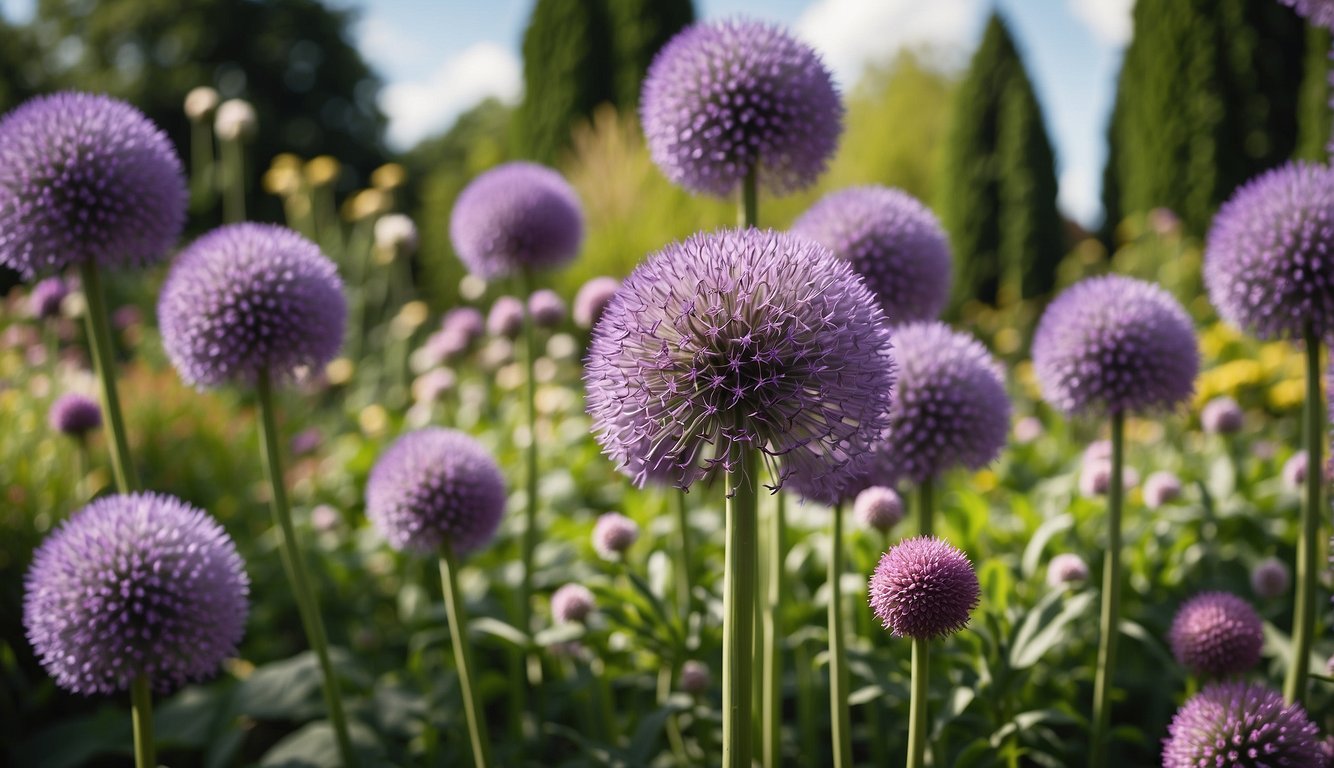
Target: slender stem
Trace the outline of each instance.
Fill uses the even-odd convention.
[[[615,746],[619,743],[619,732],[611,687],[606,674],[605,666],[600,658],[594,658],[590,664],[590,672],[596,684],[605,737],[609,744]]]
[[[750,228],[758,226],[758,195],[757,172],[753,166],[744,178],[740,189],[738,215],[738,225],[743,228]]]
[[[802,754],[813,755],[817,749],[817,739],[815,731],[815,700],[817,684],[812,675],[813,662],[807,647],[807,642],[794,643],[793,660],[797,697],[796,705]]]
[[[1323,428],[1325,413],[1320,384],[1320,341],[1309,324],[1304,333],[1306,352],[1306,394],[1304,431],[1308,463],[1305,481],[1305,503],[1301,512],[1301,525],[1297,552],[1292,657],[1284,687],[1285,698],[1288,703],[1304,703],[1309,675],[1309,663],[1316,625],[1318,579],[1321,568],[1316,554],[1319,532],[1321,490],[1323,482]]]
[[[920,482],[918,489],[918,501],[919,533],[923,536],[931,536],[934,532],[933,518],[934,512],[934,481],[931,477]]]
[[[678,554],[677,561],[674,565],[678,610],[683,622],[688,619],[691,608],[691,554],[689,512],[685,491],[674,489],[668,491],[669,501],[677,521],[678,533]]]
[[[670,749],[678,765],[689,765],[684,742],[679,724],[679,713],[672,713],[666,720],[665,729]],[[681,664],[679,655],[673,664],[664,663],[660,665],[657,681],[655,702],[659,706],[664,706],[670,697],[673,679],[678,676]]]
[[[830,589],[828,612],[828,626],[830,653],[830,708],[834,763],[834,768],[852,768],[848,671],[843,618],[841,579],[844,569],[843,524],[843,504],[834,505],[832,516],[830,550],[827,579]]]
[[[244,147],[240,139],[219,141],[222,164],[224,222],[231,223],[243,221],[246,217],[246,195],[245,154]]]
[[[777,766],[781,760],[782,685],[783,657],[782,649],[784,636],[782,623],[783,597],[786,592],[783,577],[786,554],[785,520],[787,494],[780,493],[775,496],[775,503],[770,520],[770,550],[767,560],[766,594],[763,632],[766,643],[762,670],[764,690],[762,701],[762,765]]]
[[[752,768],[752,656],[757,546],[757,523],[756,519],[757,483],[755,454],[752,448],[737,446],[732,470],[726,474],[724,594],[723,657],[723,765],[727,768]]]
[[[129,493],[139,489],[140,483],[129,449],[127,434],[122,414],[115,375],[115,363],[107,310],[98,268],[95,262],[90,259],[82,262],[80,266],[86,306],[87,334],[94,367],[99,381],[102,406],[105,414],[105,429],[109,443],[112,468],[118,491],[122,493]]]
[[[1095,673],[1093,712],[1093,727],[1089,764],[1091,768],[1101,768],[1107,764],[1108,735],[1110,728],[1110,698],[1119,632],[1121,573],[1121,556],[1124,441],[1124,413],[1118,412],[1111,416],[1111,473],[1108,490],[1108,539],[1102,587],[1098,662]]]
[[[915,637],[912,641],[911,662],[911,689],[909,728],[909,738],[907,764],[908,768],[922,768],[925,764],[925,757],[928,734],[929,662],[929,640]]]
[[[532,632],[531,620],[532,608],[532,587],[535,551],[537,542],[538,472],[538,446],[536,420],[535,393],[536,385],[534,373],[536,352],[533,323],[526,316],[523,321],[524,347],[526,422],[529,438],[526,454],[525,486],[526,490],[525,507],[525,524],[522,542],[523,578],[521,589],[521,618],[520,629],[526,633]],[[529,285],[528,275],[520,271],[518,282],[521,302],[527,300]]]
[[[357,763],[342,705],[338,681],[333,669],[322,619],[310,586],[292,521],[282,473],[276,415],[270,377],[265,371],[258,376],[257,389],[260,412],[260,441],[262,457],[271,492],[271,510],[282,539],[281,557],[309,643],[316,654],[324,682],[323,688],[330,719],[334,729],[344,766],[351,768]]]
[[[449,623],[456,666],[473,755],[475,768],[486,768],[490,764],[489,743],[485,721],[473,685],[473,676],[470,647],[467,634],[467,616],[465,607],[458,590],[457,578],[458,564],[452,546],[446,541],[439,562],[447,619]]]
[[[88,481],[87,477],[91,466],[89,455],[88,437],[81,436],[76,439],[75,466],[77,479],[76,486],[76,495],[79,503],[82,504],[92,500],[88,490]]]
[[[157,768],[157,764],[153,734],[152,694],[149,678],[145,675],[139,675],[131,685],[132,720],[135,761],[136,768]]]
[[[213,206],[215,193],[214,178],[214,141],[210,121],[206,119],[191,120],[191,157],[192,161],[190,185],[191,189],[191,210],[203,213]]]

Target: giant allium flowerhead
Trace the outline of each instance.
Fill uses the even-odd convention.
[[[1278,0],[1284,5],[1291,7],[1300,15],[1306,18],[1314,25],[1322,27],[1334,32],[1334,0]]]
[[[1178,609],[1170,631],[1170,643],[1176,660],[1194,673],[1209,676],[1223,676],[1247,671],[1259,662],[1264,641],[1262,621],[1249,603],[1237,596],[1224,592],[1205,592],[1189,600]]]
[[[0,263],[27,276],[89,261],[107,267],[142,266],[162,259],[179,236],[185,221],[187,195],[181,162],[167,136],[137,108],[107,96],[73,92],[34,97],[0,118]]]
[[[233,654],[244,633],[248,609],[248,579],[234,544],[220,525],[203,511],[167,495],[141,493],[101,497],[70,517],[37,549],[25,582],[24,623],[27,635],[43,666],[62,688],[82,694],[111,693],[127,689],[135,678],[146,674],[157,691],[169,691],[188,681],[209,677]]]
[[[380,456],[371,472],[366,489],[366,508],[369,519],[395,549],[427,553],[437,553],[446,542],[456,553],[465,554],[474,551],[489,543],[496,533],[505,507],[506,495],[503,477],[495,461],[481,444],[463,433],[443,428],[427,428],[404,435]]]
[[[315,244],[291,230],[274,225],[245,223],[222,226],[200,237],[177,258],[159,296],[158,313],[165,350],[184,381],[203,388],[234,380],[252,382],[263,373],[280,380],[292,378],[301,368],[322,369],[338,352],[342,344],[347,305],[336,267]]]
[[[1164,740],[1163,768],[1194,768],[1222,766],[1234,766],[1238,768],[1259,768],[1263,766],[1289,766],[1293,768],[1324,768],[1326,762],[1316,727],[1300,704],[1285,704],[1281,695],[1260,684],[1238,682],[1212,683],[1181,706],[1168,727],[1169,736]]]
[[[558,267],[575,258],[583,237],[583,215],[578,197],[566,180],[551,168],[527,162],[512,162],[497,167],[478,176],[459,195],[451,213],[450,234],[453,245],[460,259],[472,274],[487,280],[503,277],[517,272]]]
[[[1334,171],[1323,165],[1292,163],[1266,172],[1240,187],[1218,212],[1208,235],[1204,261],[1204,276],[1210,299],[1222,318],[1262,338],[1301,338],[1308,323],[1321,338],[1334,334]]]
[[[640,103],[641,121],[653,160],[671,181],[691,191],[725,197],[735,191],[753,168],[761,185],[779,195],[809,186],[823,172],[841,134],[843,108],[829,71],[815,51],[776,25],[739,19],[694,25],[677,34],[658,52],[644,80]]]
[[[1197,341],[1189,318],[1178,302],[1158,286],[1127,277],[1114,275],[1086,279],[1068,288],[1047,307],[1038,325],[1033,344],[1033,360],[1044,398],[1066,414],[1139,411],[1171,408],[1191,395],[1199,364]]]
[[[965,627],[980,598],[980,583],[970,562],[964,553],[941,539],[926,535],[903,540],[883,554],[870,580],[869,603],[875,614],[895,636],[919,639],[932,639],[954,634]]]
[[[889,331],[875,297],[848,266],[817,244],[782,233],[751,229],[694,235],[651,256],[628,277],[593,330],[584,376],[588,410],[603,450],[638,484],[665,476],[682,488],[718,468],[730,470],[740,448],[755,448],[778,463],[779,484],[789,478],[805,487],[840,492],[889,423],[889,410],[896,374]]]
[[[822,199],[793,224],[791,231],[825,245],[838,257],[850,262],[877,296],[890,322],[896,325],[914,321],[933,320],[939,316],[949,298],[952,272],[949,241],[939,221],[924,204],[901,190],[869,186],[834,192]]]

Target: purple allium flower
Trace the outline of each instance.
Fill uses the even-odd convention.
[[[1291,766],[1295,768],[1322,768],[1325,764],[1317,728],[1300,704],[1285,705],[1282,695],[1260,684],[1235,681],[1210,684],[1178,709],[1169,727],[1169,736],[1164,741],[1163,768],[1199,768],[1203,766]]]
[[[1290,490],[1295,492],[1301,490],[1306,480],[1309,462],[1308,455],[1305,450],[1294,452],[1284,464],[1281,470],[1281,477],[1284,485]]]
[[[369,476],[366,493],[367,516],[395,549],[434,553],[447,543],[459,554],[470,553],[489,543],[497,531],[505,507],[506,495],[503,477],[494,460],[480,443],[461,432],[440,428],[427,428],[403,435],[379,457]]]
[[[578,197],[565,179],[550,168],[528,162],[512,162],[497,167],[477,177],[460,194],[451,213],[450,234],[455,251],[471,273],[487,281],[521,271],[559,267],[575,257],[583,237],[583,217]]]
[[[680,673],[680,684],[683,692],[696,697],[706,692],[712,683],[709,668],[704,663],[691,658],[683,663]]]
[[[900,190],[874,186],[866,186],[833,192],[818,202],[794,223],[791,231],[828,247],[837,257],[849,261],[876,295],[890,322],[895,325],[937,319],[949,299],[952,274],[950,248],[947,236],[935,215],[917,199]]]
[[[603,559],[615,561],[620,560],[625,552],[638,540],[640,533],[639,527],[633,520],[619,513],[610,512],[599,515],[592,534],[593,547]]]
[[[102,423],[102,416],[99,404],[93,399],[79,393],[68,393],[60,397],[53,402],[48,413],[48,423],[52,429],[69,436],[81,439],[89,432],[100,427]]]
[[[566,307],[564,301],[553,291],[549,289],[541,289],[531,294],[528,299],[527,310],[536,327],[548,329],[558,327],[565,317]]]
[[[553,617],[557,623],[582,623],[595,608],[595,601],[594,596],[588,588],[580,584],[574,583],[568,583],[559,588],[551,595],[551,609]]]
[[[1243,411],[1234,398],[1223,396],[1209,401],[1203,408],[1200,415],[1201,424],[1204,431],[1213,434],[1232,434],[1240,431],[1244,423]]]
[[[1014,424],[1013,431],[1013,437],[1016,443],[1027,444],[1036,440],[1044,434],[1044,428],[1040,419],[1032,416],[1027,416],[1020,419]]]
[[[292,230],[273,225],[242,223],[223,226],[200,237],[179,256],[165,281],[158,301],[158,314],[165,350],[184,381],[200,387],[216,386],[230,380],[253,381],[263,373],[280,380],[293,378],[301,367],[322,368],[338,353],[342,343],[347,306],[335,265],[314,244]]]
[[[29,295],[29,307],[33,316],[40,319],[49,319],[59,316],[62,303],[70,292],[68,283],[62,278],[58,276],[52,276],[41,280],[34,284]]]
[[[753,168],[760,183],[779,195],[809,186],[824,170],[842,130],[843,108],[830,74],[815,51],[774,24],[738,19],[720,22],[695,24],[676,35],[658,52],[643,83],[640,104],[641,122],[653,160],[671,181],[692,191],[723,197],[734,192]]]
[[[1061,553],[1052,558],[1049,564],[1046,579],[1047,584],[1053,588],[1062,588],[1074,584],[1082,583],[1088,580],[1090,573],[1088,565],[1079,555],[1072,553]]]
[[[876,531],[885,532],[891,529],[904,518],[904,511],[902,499],[892,488],[881,486],[872,486],[863,490],[857,495],[853,505],[854,514],[863,525]]]
[[[234,653],[244,633],[248,607],[248,580],[234,544],[220,525],[203,511],[167,495],[141,493],[101,497],[70,517],[37,550],[25,581],[24,623],[27,635],[45,669],[61,687],[79,694],[110,693],[127,689],[135,678],[145,674],[160,693],[214,674],[222,661]]]
[[[292,437],[289,443],[289,448],[292,455],[297,456],[303,456],[317,451],[323,442],[323,434],[319,427],[309,427],[299,432]]]
[[[870,580],[869,595],[870,607],[895,636],[926,639],[943,637],[963,630],[980,598],[980,583],[966,554],[942,540],[934,537],[921,536],[904,540],[883,554]]]
[[[1156,471],[1148,476],[1145,482],[1143,490],[1144,504],[1151,509],[1156,509],[1179,498],[1182,491],[1181,481],[1175,474],[1165,471]]]
[[[436,368],[416,378],[412,385],[412,393],[415,401],[422,403],[433,403],[438,401],[446,394],[454,389],[457,383],[457,376],[450,368]]]
[[[1272,556],[1259,561],[1253,568],[1250,575],[1252,589],[1256,596],[1262,599],[1275,599],[1286,593],[1290,586],[1291,576],[1289,568],[1282,560]]]
[[[461,306],[449,310],[442,319],[440,330],[447,333],[457,334],[469,344],[481,338],[485,332],[485,321],[481,311],[473,307]]]
[[[1066,414],[1103,411],[1112,413],[1170,408],[1190,396],[1199,363],[1196,338],[1188,316],[1177,301],[1160,287],[1131,278],[1116,275],[1085,279],[1066,290],[1047,307],[1040,321],[1033,341],[1033,360],[1044,398]]]
[[[1111,481],[1112,462],[1107,459],[1086,457],[1081,466],[1079,481],[1079,488],[1082,495],[1091,498],[1108,494]],[[1123,489],[1129,490],[1139,483],[1139,473],[1132,467],[1122,465],[1122,481]]]
[[[1204,276],[1209,295],[1220,317],[1263,338],[1301,338],[1308,322],[1319,336],[1328,337],[1334,330],[1334,171],[1323,165],[1291,163],[1264,173],[1239,188],[1217,213],[1208,236],[1204,262]]]
[[[160,260],[176,240],[184,226],[187,196],[181,162],[167,136],[134,106],[106,96],[74,92],[63,92],[29,99],[0,119],[0,263],[27,276],[89,261],[108,267],[140,266]]]
[[[718,468],[731,469],[740,448],[754,448],[777,461],[779,485],[789,478],[809,489],[840,493],[886,428],[896,373],[890,335],[877,301],[849,266],[815,243],[774,231],[729,230],[694,236],[652,255],[627,278],[594,330],[584,374],[588,409],[605,452],[641,486],[649,476],[670,475],[681,488]]]
[[[1329,30],[1334,31],[1334,3],[1330,0],[1278,0],[1283,4],[1292,8],[1300,15],[1308,19],[1312,24]]]
[[[580,328],[592,329],[621,285],[620,281],[612,277],[600,276],[591,279],[582,285],[576,294],[573,305],[573,319]]]
[[[1082,459],[1086,463],[1101,460],[1108,461],[1112,458],[1113,448],[1111,441],[1107,439],[1101,439],[1092,442],[1087,445],[1082,455]]]
[[[515,339],[522,331],[525,314],[525,310],[523,302],[512,296],[500,296],[493,303],[487,316],[486,323],[487,330],[490,334],[508,339]]]
[[[1175,659],[1193,673],[1210,676],[1223,676],[1247,671],[1259,662],[1264,642],[1262,621],[1250,604],[1241,598],[1227,592],[1204,592],[1190,599],[1178,609],[1170,631],[1170,642]]]

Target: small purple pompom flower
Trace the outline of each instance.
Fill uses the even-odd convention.
[[[1031,443],[1041,437],[1045,431],[1041,420],[1036,417],[1030,416],[1026,416],[1018,420],[1013,427],[1013,439],[1020,444],[1026,444]]]
[[[60,397],[53,402],[48,413],[48,422],[52,429],[76,439],[82,439],[88,433],[102,426],[102,416],[99,404],[93,399],[79,393],[68,393]]]
[[[640,533],[639,527],[633,520],[619,513],[609,512],[599,516],[595,524],[592,536],[593,547],[603,559],[617,561],[621,559],[626,551],[638,540]]]
[[[514,340],[521,333],[525,319],[525,310],[523,302],[512,296],[499,296],[493,303],[486,318],[486,329],[491,335]]]
[[[1193,597],[1178,609],[1170,631],[1170,642],[1175,660],[1194,673],[1209,676],[1224,676],[1248,671],[1259,662],[1264,641],[1262,620],[1245,600],[1226,592],[1206,592]]]
[[[1212,434],[1233,434],[1240,431],[1244,424],[1244,414],[1239,404],[1233,398],[1224,396],[1209,401],[1203,408],[1200,415],[1201,425],[1205,432]]]
[[[1086,456],[1081,466],[1079,481],[1079,488],[1081,495],[1091,498],[1106,495],[1110,488],[1112,468],[1112,462],[1108,459]],[[1139,474],[1133,467],[1123,466],[1122,471],[1122,485],[1124,490],[1130,490],[1139,483]]]
[[[680,684],[683,692],[693,696],[699,696],[706,692],[712,683],[709,668],[704,663],[691,658],[683,663],[680,674]]]
[[[778,463],[778,485],[788,478],[835,496],[864,464],[864,456],[889,425],[889,408],[896,376],[890,334],[877,301],[848,265],[817,244],[774,231],[729,230],[692,236],[649,257],[627,279],[594,329],[584,373],[588,409],[604,451],[641,486],[651,476],[671,475],[681,488],[718,468],[730,470],[741,448],[757,449]]]
[[[1293,768],[1325,768],[1325,759],[1317,729],[1303,708],[1297,704],[1286,705],[1281,695],[1262,685],[1238,681],[1210,684],[1181,706],[1169,726],[1169,736],[1164,741],[1163,768],[1199,768],[1203,766],[1289,766]]]
[[[467,345],[479,340],[485,332],[485,321],[481,311],[473,307],[464,306],[454,308],[446,312],[441,322],[440,331],[445,333],[454,334],[464,340]]]
[[[1262,338],[1301,338],[1308,323],[1320,338],[1334,333],[1334,171],[1323,165],[1291,163],[1264,173],[1239,188],[1217,213],[1208,236],[1204,262],[1204,278],[1211,301],[1225,320]]]
[[[38,548],[25,581],[24,623],[28,637],[46,671],[66,690],[86,694],[125,691],[136,677],[147,675],[156,691],[167,692],[186,682],[213,676],[222,661],[233,654],[243,635],[248,611],[248,580],[234,544],[220,525],[204,512],[168,495],[144,493],[101,497],[70,517]]]
[[[1066,414],[1093,412],[1132,412],[1171,408],[1190,396],[1199,364],[1196,338],[1189,318],[1178,302],[1158,286],[1130,278],[1116,275],[1085,279],[1066,290],[1047,307],[1038,325],[1033,344],[1033,360],[1044,398]]]
[[[573,319],[580,328],[590,329],[594,326],[621,285],[620,281],[612,277],[603,276],[593,278],[582,285],[576,294],[573,305]]]
[[[936,537],[920,536],[902,541],[882,556],[870,580],[869,595],[870,606],[883,623],[896,636],[918,639],[933,639],[956,633],[965,627],[980,598],[980,583],[966,554]]]
[[[559,588],[551,595],[551,609],[554,620],[558,623],[583,623],[595,607],[595,601],[594,596],[588,588],[580,584],[574,583],[568,583]]]
[[[486,280],[503,277],[517,272],[558,267],[575,258],[583,237],[583,215],[577,195],[564,178],[550,168],[527,162],[512,162],[497,167],[478,176],[460,194],[451,213],[450,234],[455,251],[471,273]]]
[[[440,428],[427,428],[403,435],[380,456],[370,474],[366,491],[366,515],[394,549],[434,554],[447,544],[458,554],[470,553],[489,543],[497,531],[505,507],[506,495],[503,477],[495,461],[481,444],[461,432]]]
[[[528,313],[536,327],[547,329],[557,328],[565,318],[566,308],[564,301],[553,291],[549,289],[541,289],[529,295],[527,308]]]
[[[31,314],[35,317],[41,319],[49,319],[59,316],[63,302],[70,292],[68,283],[58,275],[40,280],[32,287],[29,297],[29,305]]]
[[[90,261],[105,267],[141,266],[160,260],[177,239],[184,227],[187,196],[181,163],[169,138],[138,109],[118,99],[86,93],[64,92],[32,98],[0,119],[0,264],[28,276]]]
[[[347,311],[343,287],[333,263],[314,244],[292,230],[268,224],[241,223],[223,226],[200,237],[179,256],[164,284],[158,301],[158,314],[165,350],[183,380],[195,386],[209,387],[232,381],[254,382],[261,374],[280,380],[294,378],[301,368],[321,369],[340,351]]]
[[[1146,479],[1143,490],[1144,503],[1150,509],[1156,509],[1179,498],[1182,491],[1181,481],[1175,474],[1165,471],[1155,471]]]
[[[899,494],[891,488],[880,486],[872,486],[860,491],[853,504],[853,511],[858,520],[866,527],[881,532],[887,532],[900,522],[904,516],[903,502]]]
[[[1288,566],[1281,560],[1275,557],[1268,557],[1256,563],[1251,572],[1251,584],[1253,592],[1261,599],[1275,599],[1286,593],[1291,583],[1291,575]]]
[[[1090,574],[1089,567],[1082,557],[1073,553],[1061,553],[1052,558],[1049,564],[1046,579],[1047,584],[1053,588],[1062,588],[1087,581]]]
[[[814,205],[792,225],[792,232],[825,245],[839,258],[849,261],[876,295],[890,322],[895,325],[937,319],[949,299],[952,274],[950,248],[947,236],[935,215],[917,199],[898,189],[869,186],[833,192]]]
[[[843,107],[829,72],[815,51],[776,25],[742,19],[695,24],[676,35],[658,52],[643,83],[639,113],[652,159],[671,181],[694,192],[723,196],[733,193],[753,169],[763,186],[778,195],[807,187],[824,171],[842,130]]]
[[[1305,482],[1308,471],[1309,460],[1306,450],[1296,452],[1290,456],[1281,469],[1281,476],[1284,486],[1293,492],[1301,491]]]

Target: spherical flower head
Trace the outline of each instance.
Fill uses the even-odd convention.
[[[471,273],[483,279],[490,280],[523,271],[556,268],[575,258],[583,238],[583,215],[578,197],[565,179],[552,169],[528,162],[514,162],[499,166],[477,177],[459,194],[451,214],[450,233],[455,251]]]
[[[40,319],[49,319],[59,316],[63,302],[70,292],[68,283],[62,277],[54,276],[39,281],[33,285],[29,297],[29,307],[33,316]]]
[[[895,636],[919,639],[933,639],[956,633],[965,627],[980,598],[980,584],[972,565],[965,554],[943,540],[934,537],[921,536],[904,540],[883,554],[870,580],[869,603],[874,612]]]
[[[529,295],[527,310],[536,327],[550,329],[558,327],[565,317],[566,307],[560,296],[550,289],[541,289]]]
[[[1144,504],[1151,509],[1157,509],[1179,498],[1182,490],[1181,481],[1175,474],[1165,471],[1156,471],[1148,476],[1145,482],[1143,490]]]
[[[789,478],[806,490],[841,493],[887,427],[896,373],[889,330],[877,301],[849,266],[815,243],[785,234],[751,229],[699,234],[652,255],[627,278],[593,331],[584,374],[588,410],[603,450],[641,486],[649,477],[667,475],[681,488],[719,469],[731,471],[742,448],[759,450],[777,464],[779,486]]]
[[[186,95],[183,106],[186,116],[193,122],[205,121],[212,118],[220,103],[220,96],[217,90],[208,86],[199,86],[190,90]]]
[[[419,242],[418,230],[410,217],[399,213],[391,213],[380,217],[374,224],[373,233],[375,245],[394,254],[405,256],[410,255],[417,250]]]
[[[1278,0],[1283,4],[1293,8],[1298,14],[1308,19],[1313,24],[1334,32],[1334,0]]]
[[[513,340],[518,337],[522,330],[525,316],[525,308],[523,302],[512,296],[500,296],[494,301],[486,318],[486,329],[491,335]]]
[[[24,623],[27,635],[44,667],[62,688],[84,694],[125,691],[136,677],[147,676],[155,689],[162,692],[214,675],[222,661],[233,654],[243,635],[248,611],[248,580],[234,544],[220,525],[204,512],[170,496],[144,493],[101,497],[70,517],[38,548],[25,581]]]
[[[628,549],[637,541],[640,534],[639,526],[629,518],[614,511],[599,516],[595,524],[592,536],[593,547],[602,558],[613,561],[620,560]]]
[[[446,312],[441,322],[441,331],[456,334],[465,340],[469,344],[479,339],[485,332],[485,321],[481,312],[473,307],[457,307]]]
[[[586,587],[580,584],[570,583],[558,588],[551,596],[551,609],[554,620],[558,623],[582,623],[595,608],[595,601],[593,593]]]
[[[620,281],[612,277],[600,276],[591,279],[582,285],[576,294],[573,305],[573,319],[580,328],[591,329],[598,320],[621,285]]]
[[[873,186],[838,191],[825,196],[792,225],[792,233],[810,238],[829,248],[837,257],[849,261],[876,295],[890,322],[896,325],[914,321],[935,320],[949,300],[952,274],[950,248],[947,236],[935,215],[917,199],[900,190]]]
[[[346,313],[343,287],[333,263],[314,244],[292,230],[273,225],[244,223],[222,226],[200,237],[178,257],[162,288],[157,310],[165,350],[184,381],[199,387],[213,387],[229,381],[253,382],[263,373],[280,380],[293,378],[303,369],[321,370],[341,349]]]
[[[1085,279],[1066,290],[1047,307],[1038,325],[1033,344],[1033,360],[1044,398],[1066,414],[1137,412],[1170,408],[1190,397],[1199,363],[1196,339],[1190,319],[1175,298],[1156,285],[1119,275]]]
[[[412,393],[415,401],[421,403],[436,403],[445,395],[454,390],[457,384],[457,375],[449,368],[436,368],[425,373],[415,379],[412,385]]]
[[[1174,716],[1164,741],[1163,768],[1199,768],[1203,766],[1288,766],[1306,768],[1322,768],[1326,765],[1317,728],[1300,704],[1285,704],[1281,695],[1260,684],[1236,681],[1208,684],[1201,692],[1185,702]]]
[[[1222,318],[1263,338],[1301,338],[1308,324],[1320,338],[1334,333],[1334,171],[1323,165],[1291,163],[1264,173],[1239,188],[1217,213],[1207,239],[1203,272],[1210,299]]]
[[[1222,676],[1246,672],[1259,662],[1264,641],[1262,621],[1250,604],[1241,598],[1226,592],[1206,592],[1196,596],[1179,607],[1170,631],[1170,642],[1175,659],[1193,673],[1209,676]]]
[[[27,276],[89,261],[104,267],[142,266],[160,260],[179,237],[185,222],[187,195],[181,162],[167,136],[133,105],[105,96],[74,92],[63,92],[31,99],[0,118],[0,264]]]
[[[1305,450],[1294,452],[1284,464],[1281,470],[1282,483],[1290,490],[1295,492],[1301,490],[1306,480],[1309,462],[1308,455]]]
[[[1281,560],[1275,557],[1268,557],[1256,563],[1251,572],[1251,583],[1252,589],[1256,596],[1262,599],[1274,599],[1280,597],[1286,593],[1290,586],[1291,576],[1288,566]]]
[[[1036,417],[1030,416],[1026,416],[1015,422],[1013,429],[1013,439],[1020,444],[1028,444],[1033,442],[1042,436],[1045,431],[1041,420]]]
[[[77,393],[68,393],[56,399],[52,404],[48,413],[48,422],[51,428],[63,434],[79,439],[102,425],[102,416],[99,404],[91,398]]]
[[[1046,579],[1048,585],[1053,588],[1061,588],[1082,583],[1088,580],[1090,572],[1087,564],[1079,555],[1072,553],[1061,553],[1052,558],[1049,564]]]
[[[753,170],[762,186],[779,195],[810,186],[825,169],[842,129],[843,107],[829,71],[814,50],[778,26],[758,21],[738,19],[692,25],[676,35],[658,52],[643,83],[639,112],[652,159],[671,181],[694,192],[723,196],[731,195]]]
[[[214,130],[218,138],[224,141],[248,141],[256,135],[258,128],[258,119],[256,111],[250,103],[240,99],[229,99],[218,106],[215,118]]]
[[[704,663],[691,658],[683,663],[680,673],[680,684],[683,692],[693,696],[697,696],[707,692],[711,684],[711,678],[709,668]]]
[[[1079,479],[1079,488],[1081,495],[1091,498],[1106,495],[1110,489],[1112,469],[1112,462],[1107,459],[1086,456],[1082,464]],[[1122,484],[1125,491],[1132,488],[1139,483],[1139,474],[1134,468],[1122,465]]]
[[[853,504],[853,511],[858,520],[865,526],[876,531],[887,532],[900,522],[904,516],[903,502],[898,493],[891,488],[880,486],[872,486],[863,490],[857,495]]]
[[[1233,434],[1239,432],[1242,428],[1244,423],[1243,412],[1239,404],[1232,397],[1222,396],[1209,401],[1203,408],[1200,415],[1201,424],[1205,432],[1212,434]]]
[[[497,531],[505,507],[506,495],[503,477],[495,461],[481,444],[461,432],[440,428],[427,428],[405,434],[381,455],[369,475],[366,493],[366,508],[369,519],[395,549],[435,554],[447,543],[456,553],[465,554],[475,551],[491,541]]]

